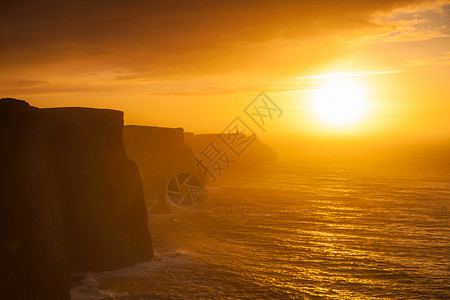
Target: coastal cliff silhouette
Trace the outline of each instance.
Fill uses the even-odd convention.
[[[83,271],[108,270],[128,266],[151,259],[153,255],[151,238],[147,225],[147,217],[141,180],[135,163],[126,156],[122,135],[123,125],[123,113],[118,111],[86,108],[70,108],[38,109],[23,101],[12,99],[0,99],[0,214],[0,243],[1,247],[0,266],[0,294],[6,299],[69,299],[69,276],[72,271]]]

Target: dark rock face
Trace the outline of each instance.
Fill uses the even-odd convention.
[[[42,115],[38,109],[29,106],[26,102],[9,99],[0,99],[0,106],[0,245],[1,249],[0,262],[0,294],[3,299],[70,299],[67,281],[68,273],[63,232],[63,223],[64,211],[61,206],[59,191],[52,168],[46,140],[46,128]]]
[[[168,208],[165,204],[165,194],[166,186],[172,176],[180,172],[195,172],[192,150],[184,143],[184,132],[182,128],[165,128],[145,126],[132,126],[124,126],[124,136],[125,146],[128,156],[137,163],[143,182],[144,192],[148,206],[153,212],[167,212]]]
[[[149,259],[153,256],[150,236],[147,227],[147,214],[142,189],[142,185],[136,165],[126,155],[123,142],[123,113],[118,111],[83,108],[55,108],[41,110],[50,124],[49,133],[49,142],[58,184],[61,188],[61,196],[65,203],[68,253],[69,264],[74,268],[94,270],[103,270],[132,265]]]
[[[70,269],[93,270],[103,270],[129,266],[149,259],[153,256],[151,241],[147,226],[147,216],[140,177],[136,165],[126,157],[122,138],[123,114],[117,111],[79,108],[39,109],[30,106],[25,102],[12,99],[0,99],[0,252],[0,295],[6,299],[69,299],[68,276]]]

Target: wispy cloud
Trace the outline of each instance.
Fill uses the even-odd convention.
[[[49,82],[48,81],[29,79],[10,79],[8,80],[2,80],[0,84],[0,87],[4,88],[19,89],[23,89],[39,87],[45,85],[49,84]]]
[[[442,56],[428,58],[411,60],[408,62],[408,66],[417,66],[436,65],[450,65],[450,51],[447,51],[449,52],[445,52]]]
[[[375,13],[372,19],[373,27],[365,35],[351,43],[356,45],[367,44],[397,42],[408,42],[429,40],[435,38],[450,37],[450,31],[448,19],[450,11],[450,0],[440,0],[436,1],[430,1],[397,9],[388,13]]]
[[[373,75],[380,75],[398,73],[403,72],[402,70],[392,69],[386,69],[388,70],[376,71],[358,71],[352,72],[332,73],[316,75],[304,76],[300,77],[300,79],[306,79],[325,78],[346,77],[366,76]]]
[[[273,94],[290,93],[300,93],[314,90],[311,88],[298,88],[298,82],[295,87],[295,85],[288,83],[280,83],[273,86],[268,86],[264,83],[260,83],[256,85],[248,85],[232,87],[222,86],[209,86],[201,88],[193,89],[186,89],[175,91],[155,91],[147,93],[147,95],[154,96],[215,96],[224,95],[239,94],[244,93],[252,95],[261,91],[262,90],[265,92]]]

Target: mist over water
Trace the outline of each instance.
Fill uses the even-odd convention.
[[[289,298],[310,299],[328,298],[333,299],[400,299],[450,299],[450,228],[449,219],[450,197],[450,170],[388,166],[374,166],[326,164],[305,164],[285,161],[264,168],[228,173],[206,189],[206,196],[197,207],[184,214],[174,215],[149,215],[156,256],[153,261],[117,271],[86,274],[82,284],[72,289],[72,299],[186,299],[209,298],[251,299],[285,299]]]

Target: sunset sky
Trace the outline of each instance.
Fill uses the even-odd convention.
[[[257,132],[261,137],[271,140],[289,137],[333,138],[355,136],[368,139],[374,137],[384,140],[419,139],[450,135],[450,1],[354,1],[71,1],[9,1],[1,4],[0,33],[0,97],[22,98],[37,107],[82,106],[119,109],[125,111],[125,123],[132,124],[184,127],[186,131],[204,132],[219,132],[245,108],[262,90],[284,111],[282,117],[273,120],[265,132]],[[343,125],[327,122],[314,112],[312,101],[319,90],[344,82],[363,89],[368,106],[355,122]],[[354,90],[349,87],[342,97]]]

